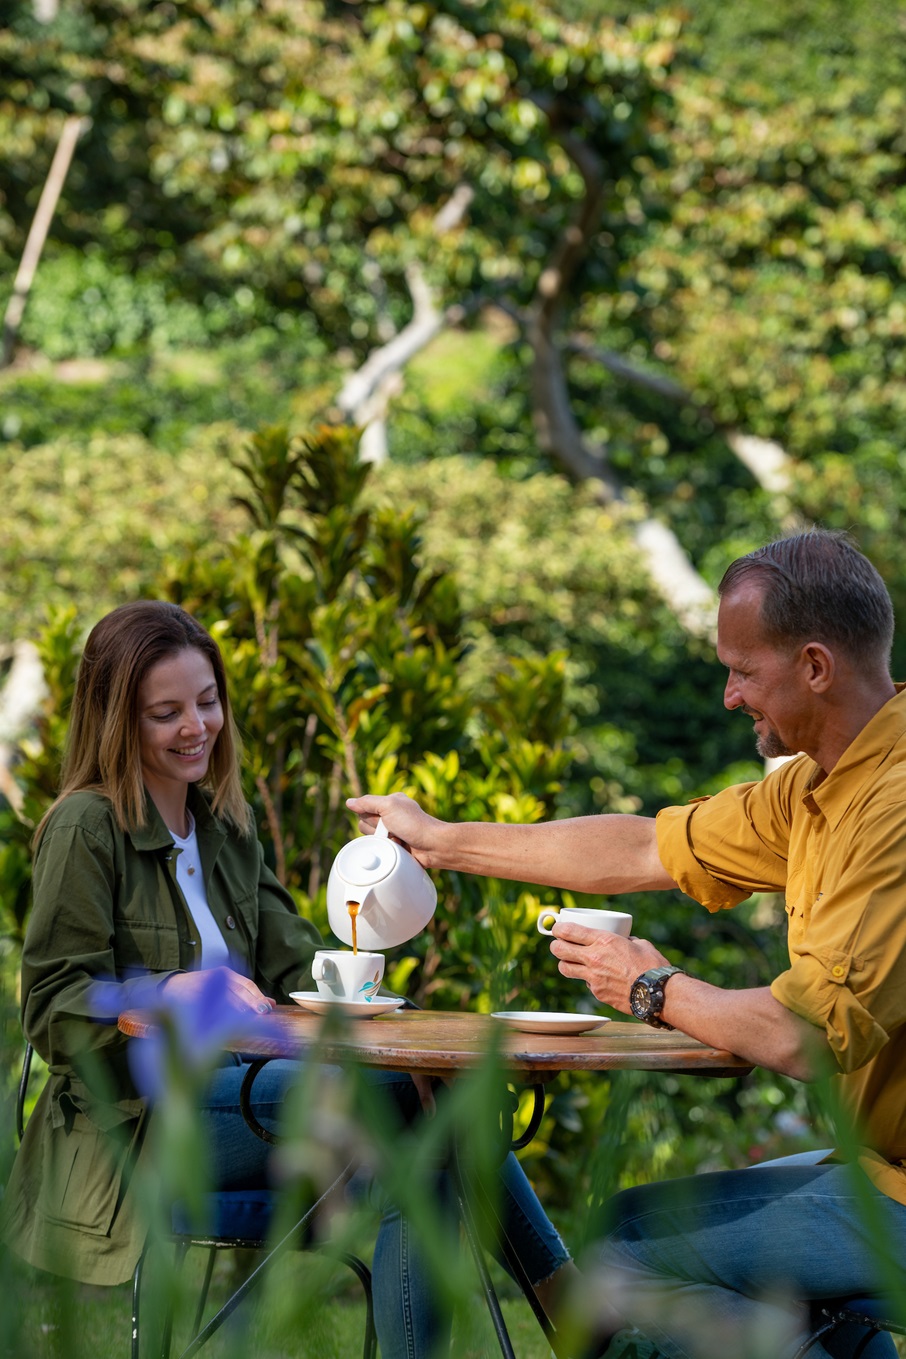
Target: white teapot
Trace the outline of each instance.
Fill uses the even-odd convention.
[[[333,934],[345,944],[352,945],[352,921],[348,903],[358,903],[360,909],[356,915],[356,943],[360,949],[373,951],[387,949],[409,940],[424,929],[434,914],[437,898],[436,888],[426,871],[408,851],[389,837],[383,822],[379,820],[373,835],[360,837],[346,844],[338,853],[330,871],[327,887],[328,920]]]

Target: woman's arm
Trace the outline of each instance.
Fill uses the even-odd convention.
[[[312,989],[311,965],[315,950],[324,945],[320,935],[314,924],[300,915],[291,896],[265,862],[262,846],[258,842],[254,848],[258,858],[258,932],[255,950],[255,978],[264,993],[281,1003],[289,1003],[289,992],[296,990]]]
[[[27,1036],[48,1063],[68,1065],[87,1050],[121,1050],[125,1043],[115,1026],[115,1014],[107,1015],[108,1023],[100,1022],[92,991],[99,980],[116,985],[119,1010],[148,1001],[148,975],[117,978],[115,905],[119,888],[112,820],[105,826],[103,817],[95,817],[89,830],[68,812],[50,819],[34,861],[33,902],[25,937],[22,964],[22,995],[23,1025]],[[169,973],[155,979],[155,985]]]

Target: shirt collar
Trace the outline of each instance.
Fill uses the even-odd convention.
[[[141,851],[152,851],[173,847],[174,841],[155,804],[145,791],[145,825],[127,831],[135,849]],[[199,840],[215,835],[225,837],[227,833],[224,825],[212,812],[207,798],[197,785],[191,784],[188,789],[187,804],[193,815]]]
[[[866,784],[874,779],[881,764],[886,761],[894,747],[906,737],[906,685],[896,684],[896,695],[881,707],[846,749],[832,771],[815,788],[816,776],[823,773],[815,763],[803,793],[803,799],[815,803],[833,830]]]

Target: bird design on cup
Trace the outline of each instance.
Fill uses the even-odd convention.
[[[380,973],[376,973],[372,980],[366,982],[360,987],[359,994],[360,998],[367,1002],[371,1002],[379,990],[381,979]]]

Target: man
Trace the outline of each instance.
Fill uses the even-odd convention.
[[[831,1069],[844,1108],[859,1130],[859,1169],[838,1162],[780,1164],[638,1188],[615,1197],[611,1229],[598,1254],[609,1297],[602,1320],[613,1332],[628,1322],[641,1327],[658,1353],[677,1359],[692,1356],[792,1355],[809,1328],[797,1301],[849,1297],[880,1291],[877,1237],[906,1262],[906,699],[888,673],[894,610],[879,574],[844,535],[817,530],[767,545],[731,564],[720,585],[717,654],[729,672],[723,701],[753,719],[759,753],[766,757],[802,752],[762,779],[651,817],[603,815],[524,826],[440,823],[403,795],[350,799],[364,832],[379,818],[427,867],[454,869],[596,893],[681,889],[712,911],[733,906],[756,891],[786,893],[790,965],[769,987],[735,990],[716,987],[673,968],[653,944],[558,922],[552,947],[562,974],[585,982],[599,1001],[652,1022],[668,1025],[785,1075],[807,1081]],[[884,1334],[863,1353],[876,1359],[896,1353]],[[811,1347],[808,1359],[851,1351]],[[868,1199],[874,1228],[869,1232],[861,1198]]]

